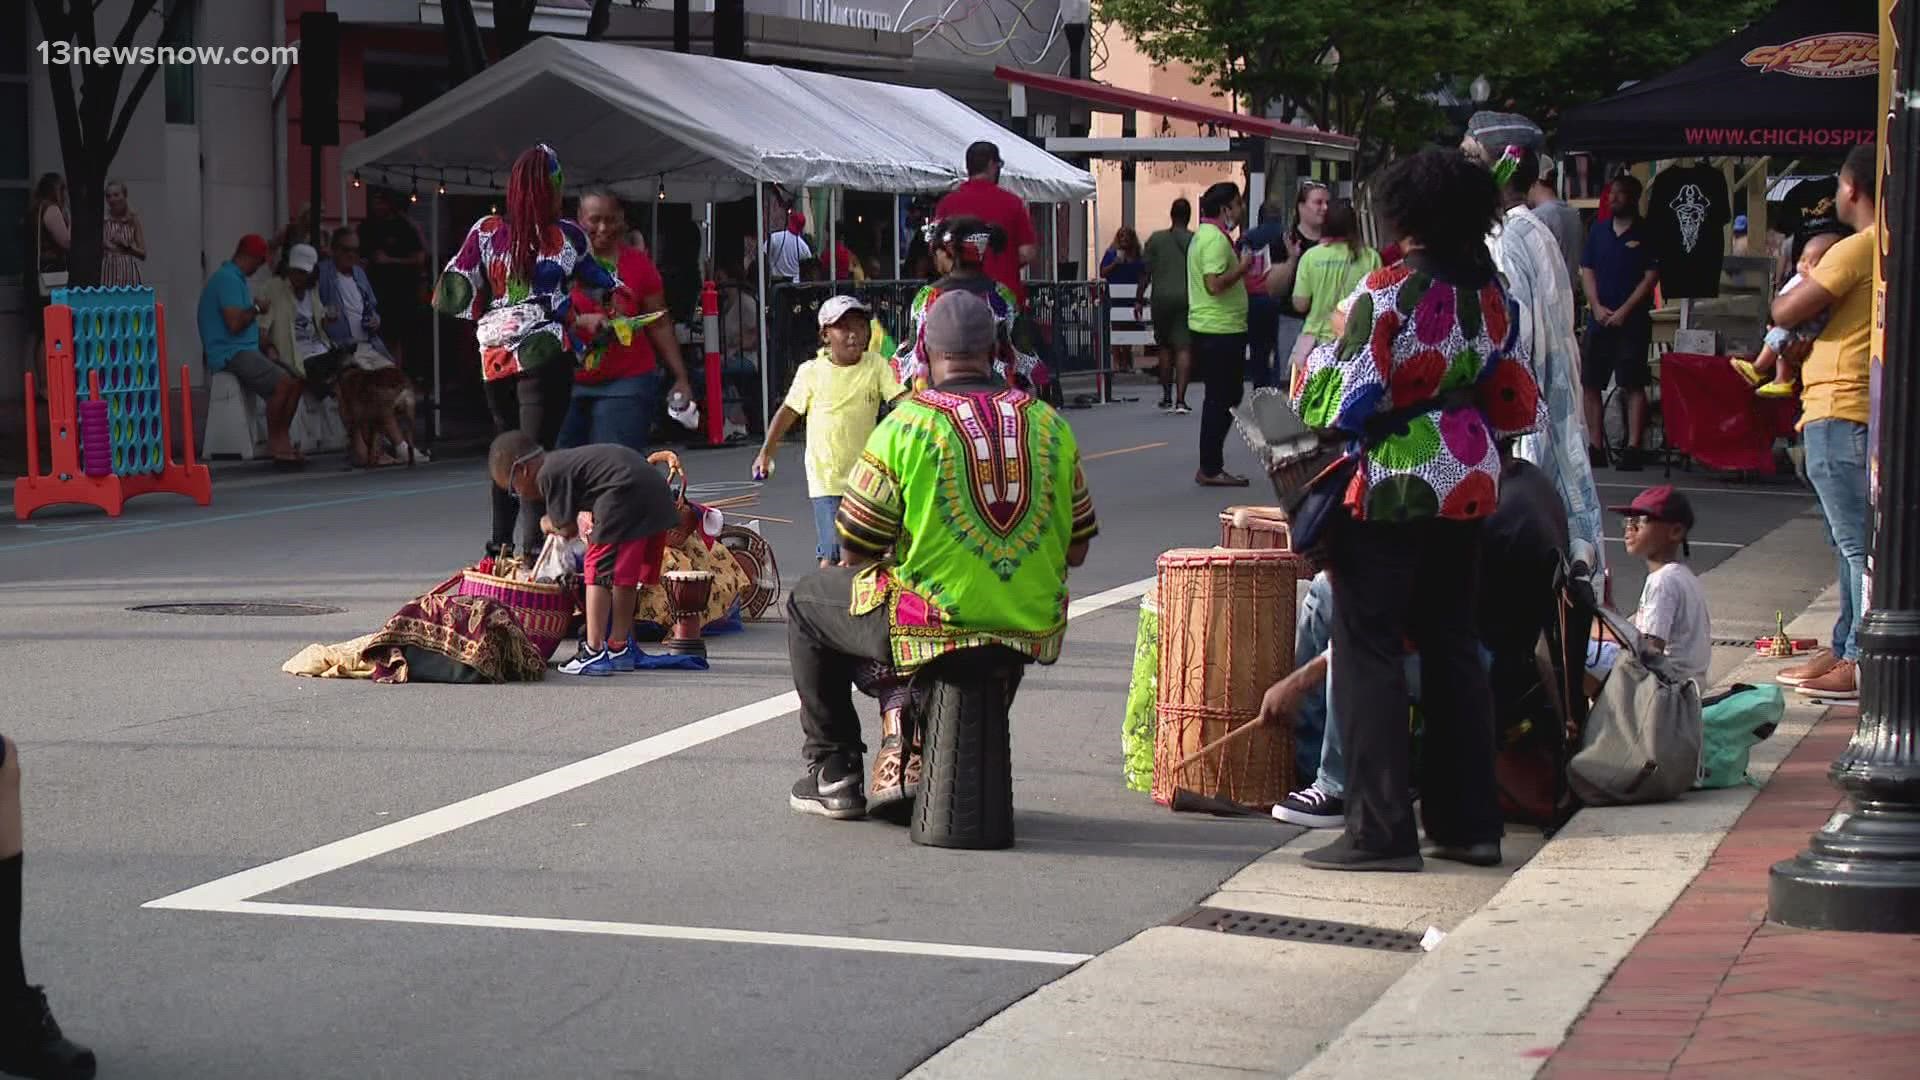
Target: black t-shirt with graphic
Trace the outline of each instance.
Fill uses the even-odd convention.
[[[1660,257],[1662,294],[1669,299],[1718,296],[1724,251],[1724,229],[1731,220],[1731,205],[1725,176],[1717,169],[1701,163],[1661,171],[1653,181],[1647,207],[1647,219]]]

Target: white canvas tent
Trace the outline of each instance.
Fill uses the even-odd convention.
[[[631,198],[651,198],[664,186],[673,202],[710,203],[753,196],[765,182],[795,190],[811,186],[900,194],[946,191],[965,179],[965,148],[979,139],[996,143],[1004,163],[1000,184],[1031,202],[1066,202],[1090,199],[1096,190],[1092,175],[1055,157],[939,91],[630,46],[541,37],[383,131],[342,149],[343,199],[346,173],[390,186],[462,193],[499,193],[515,156],[542,141],[558,152],[569,186],[603,184]],[[766,359],[766,305],[760,305],[762,409],[770,400]],[[438,320],[434,320],[435,402],[440,400]],[[765,201],[756,197],[757,235],[766,236]],[[760,259],[759,296],[767,296],[766,260]]]
[[[1053,156],[939,91],[614,44],[541,38],[385,130],[343,150],[341,167],[387,183],[442,182],[453,192],[498,192],[514,156],[537,141],[556,148],[571,184],[604,183],[635,197],[651,197],[663,182],[676,202],[721,201],[751,195],[756,181],[894,193],[940,192],[965,179],[964,151],[976,139],[995,141],[1005,162],[1002,185],[1032,202],[1080,201],[1094,195],[1092,175]]]

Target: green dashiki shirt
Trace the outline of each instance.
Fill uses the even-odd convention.
[[[894,669],[904,674],[947,652],[982,645],[1003,645],[1047,664],[1058,658],[1067,619],[1068,550],[1098,532],[1072,429],[1054,409],[1023,391],[978,386],[948,390],[922,389],[904,401],[873,433],[850,475],[836,524],[843,547],[876,560],[892,549],[894,558],[865,568],[855,579],[851,611],[858,616],[887,605]]]

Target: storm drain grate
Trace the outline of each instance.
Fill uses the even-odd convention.
[[[346,609],[324,605],[283,602],[186,602],[139,605],[128,608],[131,612],[157,614],[212,616],[285,617],[322,615],[341,613]]]
[[[1171,921],[1169,925],[1216,931],[1223,933],[1405,953],[1416,953],[1422,951],[1421,934],[1329,920],[1301,918],[1203,906],[1195,908]]]

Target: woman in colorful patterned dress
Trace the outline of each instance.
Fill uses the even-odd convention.
[[[1427,149],[1396,164],[1382,177],[1376,196],[1390,230],[1409,252],[1400,264],[1371,272],[1354,294],[1343,330],[1310,353],[1299,404],[1302,420],[1363,454],[1345,494],[1346,518],[1331,526],[1329,572],[1334,595],[1332,679],[1349,773],[1345,833],[1337,842],[1304,856],[1309,865],[1334,870],[1419,870],[1422,856],[1411,799],[1404,642],[1419,649],[1423,675],[1423,818],[1434,857],[1488,865],[1499,863],[1502,826],[1493,775],[1492,703],[1477,641],[1475,605],[1483,520],[1496,508],[1501,443],[1535,429],[1543,421],[1540,393],[1517,341],[1517,317],[1484,242],[1501,208],[1493,176],[1456,150]]]
[[[1041,397],[1052,378],[1044,362],[1022,345],[1025,335],[1019,333],[1020,305],[1009,288],[994,282],[983,270],[987,254],[1003,250],[1008,240],[1004,231],[977,218],[955,217],[928,224],[925,233],[940,278],[920,290],[912,305],[914,332],[901,343],[892,360],[897,378],[912,391],[928,386],[929,361],[922,330],[927,309],[944,291],[967,291],[986,301],[1000,328],[1000,341],[993,364],[996,376],[1005,380],[1009,386],[1029,390]]]
[[[505,214],[489,214],[476,222],[438,280],[433,301],[438,312],[475,321],[489,406],[498,432],[525,430],[551,450],[569,408],[576,358],[599,340],[608,325],[603,315],[577,315],[571,310],[570,291],[575,283],[603,290],[625,289],[590,253],[589,241],[578,223],[560,217],[564,187],[563,171],[554,151],[542,143],[520,154],[510,171]],[[487,550],[492,555],[518,542],[521,554],[537,553],[541,545],[539,506],[517,503],[513,496],[489,483],[493,523]]]

